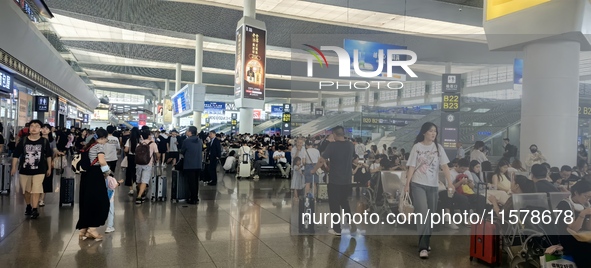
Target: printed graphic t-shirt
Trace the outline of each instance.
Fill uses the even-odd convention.
[[[51,148],[48,141],[44,138],[40,138],[36,141],[32,141],[27,138],[22,139],[18,146],[15,148],[15,152],[13,154],[13,158],[20,158],[19,166],[19,170],[20,174],[27,175],[32,175],[45,174],[48,168],[47,163],[47,157],[51,157],[52,153]]]
[[[433,187],[438,187],[438,177],[441,164],[442,165],[448,164],[449,160],[444,150],[443,146],[439,145],[439,156],[434,142],[430,145],[424,145],[421,143],[417,143],[412,147],[407,164],[410,167],[415,167],[415,171],[412,177],[412,182],[423,185]]]

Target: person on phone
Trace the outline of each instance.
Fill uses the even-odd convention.
[[[422,125],[419,133],[416,138],[407,162],[408,169],[406,178],[405,193],[410,193],[413,205],[415,209],[414,213],[419,213],[428,221],[417,224],[417,231],[419,235],[419,254],[420,258],[428,258],[430,248],[431,228],[430,215],[426,215],[428,211],[434,212],[437,208],[438,201],[439,177],[438,179],[439,170],[442,169],[444,173],[450,195],[454,193],[453,184],[448,166],[449,160],[443,147],[437,143],[438,129],[434,123],[427,122]]]

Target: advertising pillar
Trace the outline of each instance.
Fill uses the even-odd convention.
[[[459,141],[460,118],[459,118],[461,90],[461,74],[443,74],[442,79],[442,102],[441,107],[442,113],[441,120],[441,124],[439,132],[441,145],[443,146],[448,157],[452,159],[455,158],[457,150],[457,144]]]
[[[265,100],[266,62],[266,26],[264,22],[256,20],[254,17],[256,0],[246,0],[243,18],[237,23],[236,38],[235,77],[235,105],[240,108],[239,133],[252,133],[253,129],[253,109],[263,109]]]

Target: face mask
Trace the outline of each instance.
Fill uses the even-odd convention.
[[[536,153],[537,151],[537,149],[530,149],[531,153]]]

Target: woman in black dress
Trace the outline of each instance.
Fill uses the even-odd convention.
[[[111,173],[104,156],[103,145],[108,141],[107,136],[107,131],[103,129],[98,129],[95,134],[88,144],[84,146],[83,151],[89,150],[90,167],[86,172],[82,172],[80,182],[80,191],[79,196],[80,200],[79,209],[79,219],[76,228],[80,230],[79,238],[83,240],[87,238],[91,238],[97,241],[102,240],[102,236],[97,233],[96,228],[103,225],[106,221],[108,216],[110,205],[105,181],[105,177]]]
[[[128,139],[124,145],[124,151],[127,157],[128,161],[128,166],[126,169],[126,176],[125,185],[130,187],[129,195],[134,195],[134,191],[133,184],[136,180],[136,173],[135,154],[135,150],[140,140],[140,136],[138,127],[132,127],[131,131]]]

